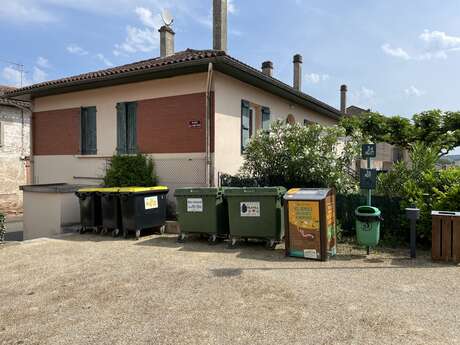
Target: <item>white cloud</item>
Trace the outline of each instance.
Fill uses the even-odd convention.
[[[36,5],[33,1],[27,0],[7,0],[1,2],[0,9],[0,17],[5,21],[13,22],[22,24],[27,23],[46,23],[56,21],[56,17],[49,12],[40,7],[38,3]]]
[[[237,10],[236,6],[235,5],[234,0],[228,0],[228,5],[227,3],[228,11],[231,14],[236,14]]]
[[[126,36],[124,42],[115,45],[113,53],[117,56],[122,55],[131,54],[139,52],[151,52],[159,46],[159,35],[158,30],[162,24],[162,20],[159,14],[155,15],[148,9],[141,7],[136,7],[135,12],[144,26],[143,28],[136,27],[128,25],[126,28]]]
[[[88,55],[88,51],[87,51],[79,46],[75,44],[71,44],[67,46],[66,49],[69,53],[82,56],[84,55]]]
[[[391,56],[401,58],[405,60],[409,60],[410,58],[409,54],[403,49],[401,48],[393,48],[389,45],[391,44],[385,43],[387,44],[383,44],[381,47],[384,53]]]
[[[49,62],[46,58],[40,56],[37,58],[36,65],[42,68],[51,68],[51,66]]]
[[[39,83],[45,81],[47,78],[47,73],[41,69],[35,66],[33,69],[33,73],[32,77],[33,79],[33,83]]]
[[[310,74],[305,74],[305,78],[307,82],[314,84],[317,84],[323,81],[326,81],[331,77],[327,74],[309,73]]]
[[[388,55],[406,60],[415,60],[420,61],[438,59],[447,59],[450,52],[460,51],[460,36],[453,36],[449,35],[444,32],[434,30],[434,31],[425,30],[422,34],[419,35],[419,39],[423,44],[424,46],[419,48],[419,51],[412,54],[410,54],[402,48],[392,48],[390,44],[387,43],[382,46],[382,50]]]
[[[419,97],[425,94],[426,94],[426,92],[419,89],[412,85],[408,88],[404,90],[405,94],[408,96],[414,96]]]
[[[352,104],[366,109],[375,106],[377,101],[376,94],[376,92],[368,87],[362,86],[360,89],[356,90],[350,92],[350,104]]]
[[[100,53],[95,56],[106,65],[106,66],[111,67],[114,65],[110,60],[106,58],[103,54]]]

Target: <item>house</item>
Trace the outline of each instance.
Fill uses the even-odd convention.
[[[22,194],[19,189],[19,186],[27,183],[29,179],[29,175],[30,133],[31,103],[12,99],[4,97],[5,92],[13,92],[14,88],[4,86],[0,86],[0,213],[13,214],[22,212]]]
[[[460,155],[448,155],[444,157],[445,160],[449,162],[449,164],[445,164],[445,166],[455,166],[460,167]]]
[[[279,119],[304,123],[314,122],[326,125],[336,125],[343,114],[339,110],[302,92],[302,56],[296,55],[293,60],[294,84],[290,86],[273,77],[273,62],[265,61],[260,71],[230,56],[227,52],[227,0],[214,0],[213,50],[187,50],[178,52],[174,50],[174,32],[170,26],[160,28],[160,57],[103,70],[36,84],[8,92],[8,98],[33,102],[33,183],[52,183],[63,182],[83,184],[101,184],[108,159],[115,153],[128,154],[139,152],[153,156],[160,182],[174,189],[181,186],[196,186],[217,185],[219,173],[235,174],[243,163],[242,152],[250,139],[258,129],[268,128],[271,121]]]
[[[380,170],[390,170],[395,162],[403,160],[409,161],[407,150],[402,149],[394,145],[387,143],[376,143],[376,157],[372,160],[373,168]],[[341,108],[346,109],[345,114],[349,116],[359,116],[371,112],[371,109],[364,109],[360,107],[354,105],[347,107],[342,105],[344,101],[343,94],[343,89],[342,92],[342,103]],[[367,167],[367,160],[362,160],[358,162],[357,169]],[[346,95],[346,88],[345,93]],[[345,101],[346,103],[346,96]]]

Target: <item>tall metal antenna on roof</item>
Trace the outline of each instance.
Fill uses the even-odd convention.
[[[24,65],[19,63],[13,62],[6,60],[0,59],[0,61],[10,65],[13,69],[19,72],[20,76],[20,85],[21,89],[23,85],[24,74],[25,72],[24,67],[25,67]]]
[[[162,10],[161,17],[166,27],[171,27],[174,21],[174,19],[170,11],[168,11],[170,10],[165,8],[165,9]]]

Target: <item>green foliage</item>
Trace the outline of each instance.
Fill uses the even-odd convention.
[[[386,117],[378,113],[366,112],[356,116],[346,117],[341,121],[341,125],[346,131],[347,135],[357,132],[365,138],[365,140],[375,142],[386,142],[404,148],[408,148],[417,143],[423,143],[426,145],[437,149],[439,153],[445,154],[460,145],[460,112],[444,112],[440,110],[430,110],[413,115],[412,120],[398,116]]]
[[[149,187],[157,185],[157,178],[155,174],[153,160],[143,155],[139,154],[137,155],[115,155],[112,157],[104,178],[104,183],[106,187],[129,187],[133,186],[142,187]]]
[[[260,131],[251,140],[244,152],[244,161],[241,171],[242,176],[248,176],[260,181],[265,185],[281,185],[287,187],[334,187],[340,191],[357,191],[357,183],[347,171],[353,160],[359,153],[360,147],[356,137],[345,138],[345,129],[338,127],[327,127],[316,124],[305,126],[297,124],[290,125],[279,121],[273,124],[270,131]]]
[[[3,242],[4,242],[5,238],[6,230],[5,221],[5,217],[4,215],[0,213],[0,243]]]

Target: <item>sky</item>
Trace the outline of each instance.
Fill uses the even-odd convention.
[[[273,60],[275,77],[292,85],[292,56],[298,53],[303,55],[303,91],[335,107],[339,108],[339,89],[341,84],[348,84],[349,103],[374,110],[384,114],[410,117],[415,113],[430,109],[460,110],[460,0],[282,0],[229,0],[229,54],[257,68],[266,60]],[[157,31],[162,23],[160,12],[166,8],[173,14],[176,37],[176,52],[187,48],[206,49],[212,48],[211,16],[212,0],[3,0],[0,9],[0,84],[19,85],[20,79],[15,63],[23,64],[26,72],[23,79],[24,85],[100,69],[159,56],[159,35]]]

